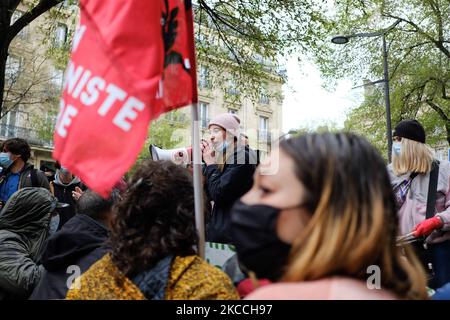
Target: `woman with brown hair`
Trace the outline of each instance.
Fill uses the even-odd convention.
[[[202,142],[202,156],[206,166],[204,170],[206,192],[210,199],[214,204],[207,225],[206,235],[207,241],[232,244],[233,240],[230,234],[230,209],[234,202],[238,199],[250,189],[252,184],[252,178],[257,164],[256,154],[246,145],[242,144],[239,131],[240,120],[236,115],[225,113],[217,116],[210,121],[209,126],[210,137],[209,142],[205,141]]]
[[[239,259],[246,271],[253,272],[259,277],[283,282],[262,287],[249,295],[250,299],[427,299],[425,273],[410,247],[402,248],[396,245],[398,226],[395,203],[384,161],[373,147],[365,140],[353,134],[337,133],[310,134],[282,141],[266,161],[262,162],[256,173],[253,187],[232,209],[233,234]]]
[[[67,295],[67,299],[134,299],[138,300],[149,299],[157,300],[222,299],[235,299],[239,298],[229,278],[223,272],[207,263],[196,255],[195,248],[198,241],[194,215],[194,196],[192,180],[187,170],[168,161],[147,161],[139,167],[129,182],[129,186],[115,209],[116,218],[112,226],[110,244],[112,251],[97,262],[76,281]]]

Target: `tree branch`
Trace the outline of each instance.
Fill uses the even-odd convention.
[[[398,16],[387,13],[383,13],[383,16],[389,17],[391,18],[398,19],[414,27],[417,31],[420,34],[426,38],[431,42],[441,51],[450,59],[450,51],[444,46],[442,41],[436,40],[423,30],[415,23],[414,22]]]
[[[407,48],[399,49],[402,50],[407,50],[407,52],[403,55],[401,59],[399,59],[391,73],[391,78],[393,78],[396,73],[398,68],[401,64],[405,62],[406,57],[410,55],[413,50],[414,49],[421,46],[426,44],[430,44],[432,42],[427,41],[426,42],[422,42],[414,45]]]
[[[449,121],[449,119],[448,117],[442,109],[436,104],[431,100],[425,100],[425,101],[433,110],[437,112],[442,119],[447,122]]]
[[[38,4],[29,11],[22,15],[9,29],[7,37],[7,42],[10,43],[15,36],[25,27],[42,14],[44,13],[54,6],[63,1],[64,0],[40,0]]]

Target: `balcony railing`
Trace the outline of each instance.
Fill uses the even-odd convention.
[[[53,148],[53,140],[46,140],[39,137],[37,132],[33,129],[15,126],[0,124],[0,139],[4,140],[12,138],[21,138],[26,140],[29,144],[41,146],[51,148]]]

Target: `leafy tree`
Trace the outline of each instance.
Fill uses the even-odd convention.
[[[321,13],[324,5],[312,0],[299,1],[295,0],[259,0],[255,1],[241,0],[224,1],[216,0],[194,0],[195,15],[197,23],[196,40],[198,59],[202,64],[210,66],[215,71],[211,73],[213,85],[225,88],[231,87],[232,82],[239,92],[254,99],[259,98],[265,88],[264,84],[270,79],[278,81],[283,81],[283,75],[276,62],[282,55],[301,52],[306,53],[313,47],[317,47],[327,33],[325,19]],[[0,25],[0,70],[0,91],[3,95],[3,87],[4,69],[9,45],[20,30],[37,17],[63,0],[5,0],[0,8],[2,13]],[[21,2],[30,4],[30,10],[10,27],[11,15]],[[68,48],[64,50],[50,50],[50,54],[60,65],[64,65],[67,60]],[[231,94],[228,99],[239,99],[239,95]],[[274,92],[264,92],[270,96],[274,96]],[[52,28],[52,23],[48,23],[47,30]],[[50,13],[50,18],[54,17],[55,13]],[[4,100],[0,94],[0,101]],[[274,74],[278,70],[278,75]]]
[[[29,24],[44,13],[63,1],[63,0],[16,0],[2,0],[0,3],[0,117],[4,116],[8,110],[3,110],[4,97],[5,93],[5,73],[9,47],[14,38]],[[27,6],[30,9],[12,24],[12,20],[13,14],[21,3]]]
[[[31,125],[32,129],[36,132],[37,138],[42,141],[51,143],[53,140],[54,128],[56,120],[58,113],[58,109],[55,107],[58,103],[57,98],[52,98],[48,104],[41,107],[39,113],[32,114],[31,119]]]
[[[380,31],[399,19],[399,24],[385,35],[388,45],[389,77],[391,94],[392,124],[407,118],[417,118],[425,124],[427,131],[431,136],[430,140],[435,142],[444,137],[450,143],[450,96],[449,92],[450,74],[450,2],[446,0],[384,0],[364,1],[336,0],[335,5],[335,14],[331,17],[334,34],[352,34],[362,32]],[[366,79],[378,80],[383,77],[381,39],[354,37],[345,45],[335,45],[330,42],[326,43],[318,50],[314,51],[315,58],[323,74],[332,81],[342,77],[350,77],[356,82]],[[366,100],[361,106],[349,114],[345,127],[354,130],[365,135],[385,153],[386,127],[382,86],[379,90],[374,90],[371,96],[367,95]]]
[[[289,130],[288,134],[295,136],[304,134],[313,133],[338,132],[343,130],[342,128],[338,127],[338,126],[335,122],[331,121],[322,121],[313,125],[303,125],[294,130]]]
[[[312,48],[317,48],[323,41],[329,31],[326,17],[323,13],[325,9],[325,4],[317,1],[309,0],[302,1],[294,0],[258,0],[254,1],[242,0],[225,1],[215,0],[198,0],[194,10],[197,23],[196,41],[198,59],[201,63],[213,67],[212,83],[214,87],[228,88],[233,87],[238,88],[239,92],[255,101],[263,94],[277,98],[274,92],[267,91],[265,84],[269,79],[273,81],[285,81],[284,74],[278,63],[283,55],[288,55],[300,53],[308,54]],[[226,100],[238,100],[240,95],[227,95]]]

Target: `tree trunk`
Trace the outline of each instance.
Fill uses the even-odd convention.
[[[450,147],[450,122],[448,119],[445,124],[446,131],[447,135],[447,141],[449,144]]]
[[[5,80],[5,76],[6,62],[7,56],[3,54],[0,54],[0,120],[2,117],[3,102],[4,94]]]

